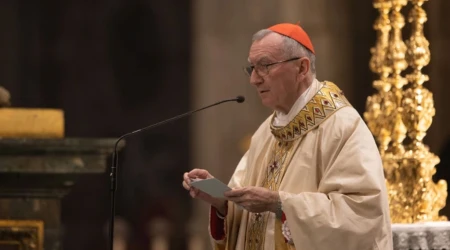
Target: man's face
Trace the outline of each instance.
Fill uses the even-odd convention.
[[[284,113],[288,112],[298,96],[298,85],[297,83],[298,69],[295,59],[294,61],[276,64],[267,67],[268,71],[267,75],[256,70],[253,71],[250,77],[250,83],[255,86],[264,105],[272,109],[280,111]],[[264,65],[276,62],[287,60],[292,58],[286,58],[286,56],[282,49],[283,41],[279,35],[275,34],[270,34],[259,41],[254,42],[250,48],[249,57],[249,63],[257,68],[265,69]]]

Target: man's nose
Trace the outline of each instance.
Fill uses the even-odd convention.
[[[250,76],[250,84],[255,85],[253,86],[257,86],[259,85],[263,82],[263,78],[258,74],[257,73],[255,70],[253,70]]]

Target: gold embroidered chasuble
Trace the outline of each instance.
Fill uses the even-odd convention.
[[[377,245],[385,247],[379,249],[390,249],[391,239],[384,237],[390,234],[389,219],[386,193],[381,163],[377,148],[371,134],[359,116],[346,99],[341,90],[332,82],[324,82],[306,97],[309,101],[287,126],[280,127],[274,126],[275,113],[264,122],[253,136],[250,148],[239,163],[229,183],[229,187],[260,186],[279,192],[282,203],[283,219],[270,212],[251,213],[240,208],[229,202],[225,226],[225,239],[221,241],[211,240],[216,249],[329,249],[345,237],[349,238],[356,229],[339,232],[336,229],[352,226],[352,221],[362,216],[360,226],[373,233],[368,237],[372,242],[347,240],[342,249],[378,249],[372,247]],[[352,156],[358,158],[348,167],[356,166],[354,170],[334,165],[350,159],[354,150],[367,150]],[[346,179],[355,177],[353,171],[369,170],[369,175],[354,180]],[[283,223],[284,219],[291,236],[290,243],[283,234]],[[348,142],[370,145],[366,147],[355,145],[346,151],[345,147]],[[328,235],[332,238],[339,237],[334,243],[323,240]],[[350,221],[344,220],[341,224],[334,221],[347,215]],[[371,191],[364,192],[364,187],[359,192],[351,189],[365,186]],[[330,199],[329,193],[337,196],[335,204]],[[376,218],[363,218],[373,213],[377,214]],[[360,138],[348,138],[353,134],[361,134]],[[369,248],[351,248],[356,247],[369,246]],[[337,215],[338,210],[343,214]]]

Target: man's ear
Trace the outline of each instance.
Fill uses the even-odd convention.
[[[306,76],[310,69],[310,60],[306,57],[304,57],[298,60],[300,61],[299,64],[300,64],[298,68],[298,74],[304,76]]]

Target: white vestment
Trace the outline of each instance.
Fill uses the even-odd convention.
[[[373,136],[358,113],[348,102],[338,87],[331,82],[320,82],[316,80],[305,93],[289,113],[284,115],[275,113],[264,122],[253,135],[250,147],[239,163],[229,183],[230,187],[260,186],[279,191],[283,214],[282,218],[277,217],[275,213],[269,212],[258,214],[251,213],[228,201],[227,216],[223,222],[217,217],[213,207],[210,216],[210,236],[215,249],[245,250],[258,249],[335,250],[363,250],[367,249],[392,250],[393,246],[387,194],[381,158]],[[288,123],[282,121],[288,117]],[[274,116],[284,116],[279,119]]]

